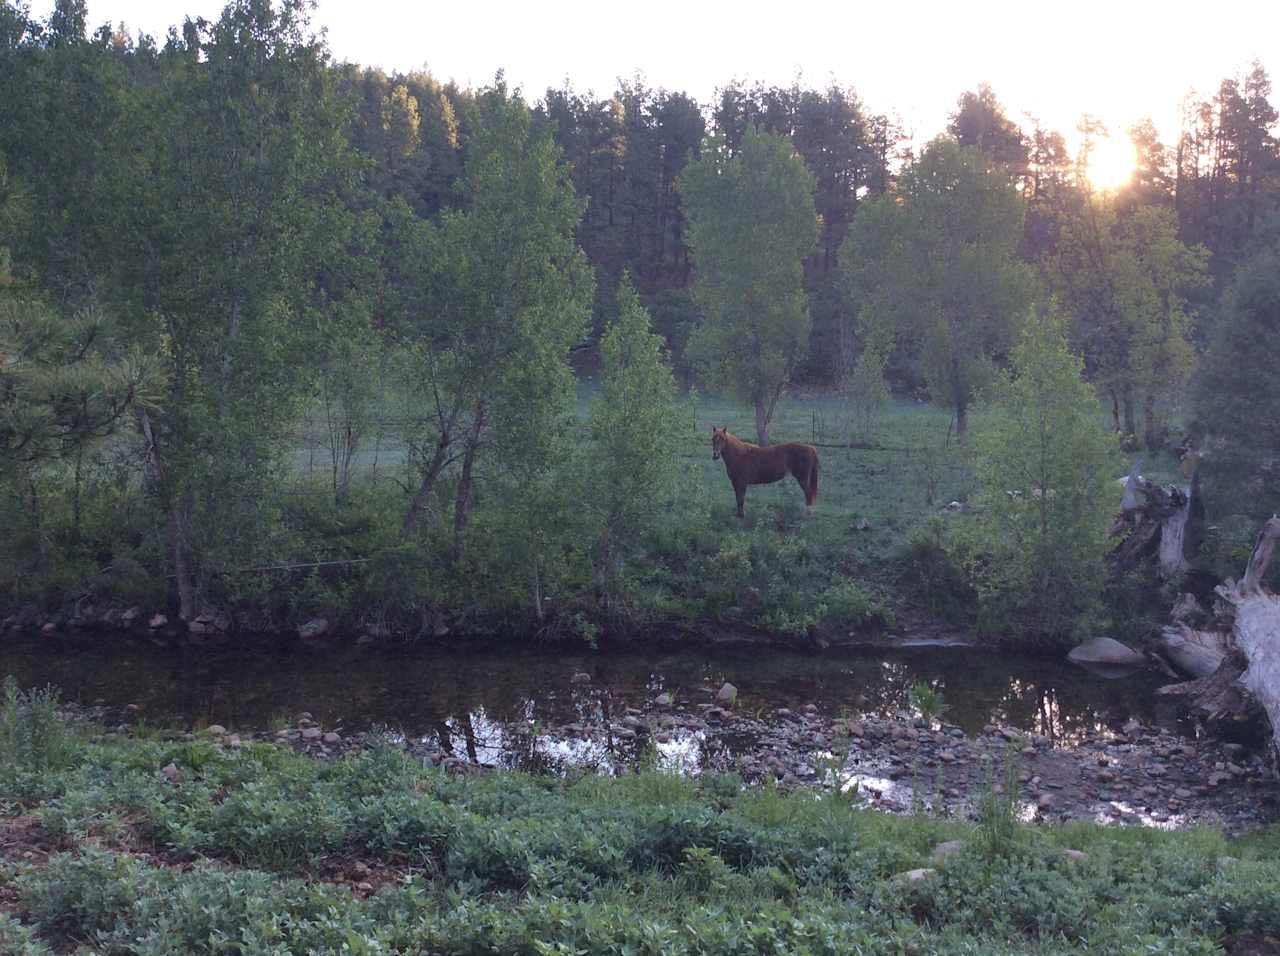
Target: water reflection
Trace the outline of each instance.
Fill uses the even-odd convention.
[[[394,653],[353,648],[276,653],[245,648],[154,647],[146,643],[11,640],[0,646],[0,674],[13,673],[23,685],[57,683],[68,698],[84,703],[139,704],[144,718],[154,725],[220,724],[247,731],[289,721],[305,710],[327,728],[349,732],[389,727],[408,740],[472,763],[554,770],[574,765],[618,773],[642,759],[689,772],[731,764],[747,743],[727,733],[705,734],[699,722],[723,681],[739,688],[737,711],[771,720],[778,710],[813,708],[824,717],[894,714],[909,706],[911,686],[923,682],[937,689],[948,703],[945,719],[974,735],[990,722],[1011,725],[1061,742],[1135,718],[1152,722],[1156,674],[1106,681],[1063,662],[940,647],[816,656],[758,648],[745,652],[712,654],[699,652],[541,653],[522,647],[474,652],[428,648]],[[880,778],[869,770],[864,784],[873,790]]]

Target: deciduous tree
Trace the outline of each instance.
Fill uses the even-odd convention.
[[[937,140],[904,172],[894,190],[870,204],[856,218],[842,253],[843,283],[853,312],[865,326],[886,323],[901,344],[919,354],[933,401],[955,410],[957,434],[963,438],[976,389],[990,376],[995,361],[1012,346],[1019,317],[1025,314],[1033,292],[1032,274],[1016,255],[1022,232],[1023,207],[1007,173],[975,148],[962,147],[948,140]]]
[[[974,429],[973,454],[978,489],[977,540],[980,556],[975,566],[984,622],[990,628],[1028,625],[1040,634],[1061,639],[1080,627],[1101,593],[1108,528],[1118,498],[1113,481],[1113,439],[1098,420],[1095,390],[1082,379],[1082,361],[1068,350],[1065,323],[1051,314],[1032,313],[1011,356],[1012,375],[996,389],[994,402],[983,411]]]
[[[754,407],[758,441],[767,445],[773,412],[807,346],[811,322],[803,282],[803,261],[813,248],[818,234],[813,177],[787,139],[752,127],[745,133],[740,152],[730,155],[721,139],[714,139],[680,178],[680,191],[690,218],[690,237],[696,270],[695,293],[706,317],[692,335],[688,349],[709,385],[735,392]]]

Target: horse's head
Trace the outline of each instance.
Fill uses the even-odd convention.
[[[713,426],[712,431],[712,442],[713,460],[719,460],[723,450],[727,442],[727,433],[726,428],[720,428]]]

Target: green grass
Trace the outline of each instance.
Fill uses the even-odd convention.
[[[1000,841],[988,840],[981,824],[927,817],[896,817],[852,806],[846,798],[747,786],[732,776],[675,777],[651,772],[616,778],[560,779],[499,772],[479,778],[445,776],[390,748],[326,764],[258,743],[236,753],[149,740],[82,746],[73,765],[48,773],[41,797],[0,789],[0,805],[35,818],[61,851],[0,866],[0,952],[79,952],[136,956],[176,953],[552,954],[959,953],[1217,953],[1233,933],[1280,933],[1280,870],[1275,829],[1231,842],[1214,832],[1172,833],[1087,827],[1033,827],[1002,819]],[[960,840],[964,847],[938,863],[930,854],[942,840]],[[901,874],[922,866],[934,872],[915,884]],[[377,892],[351,890],[363,878],[372,879]],[[160,770],[171,763],[181,774],[175,785]],[[1067,858],[1066,848],[1084,851],[1083,861]]]

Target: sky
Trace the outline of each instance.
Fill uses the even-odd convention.
[[[326,30],[334,57],[400,72],[425,67],[439,78],[468,86],[487,84],[499,69],[533,101],[568,77],[577,91],[613,92],[617,78],[642,73],[648,86],[683,91],[706,103],[718,87],[733,79],[825,86],[832,81],[855,90],[871,112],[898,116],[911,139],[920,143],[941,132],[961,93],[987,81],[1016,122],[1030,114],[1075,142],[1075,126],[1082,112],[1101,118],[1117,136],[1144,116],[1153,119],[1167,144],[1177,138],[1179,104],[1190,89],[1209,95],[1223,77],[1242,74],[1256,58],[1272,72],[1280,70],[1280,1],[1242,0],[1229,8],[1177,0],[1075,0],[1060,4],[1030,4],[1008,0],[880,2],[756,3],[697,0],[647,0],[627,5],[580,0],[545,2],[427,3],[422,0],[319,0],[313,22]],[[90,24],[123,22],[161,38],[185,14],[217,17],[223,0],[89,0]],[[51,10],[52,2],[32,0],[32,11]]]

